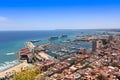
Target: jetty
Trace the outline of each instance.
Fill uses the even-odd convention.
[[[31,52],[35,47],[35,45],[31,42],[26,42],[25,45]]]

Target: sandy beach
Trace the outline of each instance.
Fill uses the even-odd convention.
[[[14,72],[12,71],[17,72],[21,72],[21,69],[27,67],[28,65],[28,63],[26,62],[22,62],[24,63],[21,63],[17,65],[6,70],[2,72],[0,72],[0,78],[5,76],[7,74],[5,73]]]

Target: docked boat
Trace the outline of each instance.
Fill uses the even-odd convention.
[[[55,40],[59,38],[58,36],[52,36],[54,37],[50,37],[49,40]]]
[[[63,34],[62,33],[61,38],[64,38],[68,36],[69,35]]]
[[[32,40],[31,42],[33,43],[42,41],[40,40]]]

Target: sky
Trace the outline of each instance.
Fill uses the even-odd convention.
[[[99,29],[120,28],[120,0],[0,0],[0,30],[44,30],[63,29]]]

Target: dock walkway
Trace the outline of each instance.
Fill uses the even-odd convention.
[[[44,52],[39,52],[38,55],[47,60],[52,59],[54,58]]]

